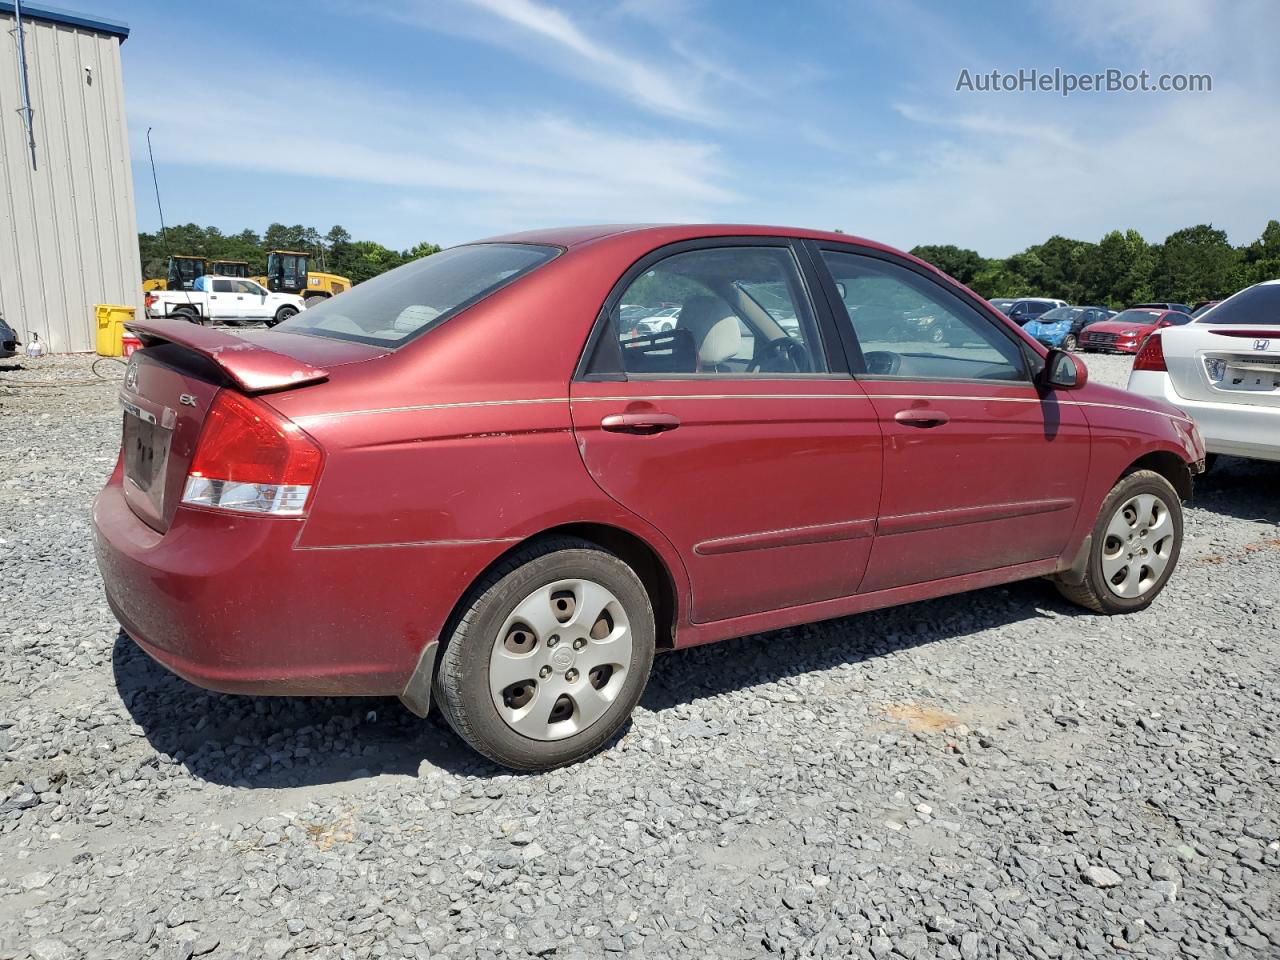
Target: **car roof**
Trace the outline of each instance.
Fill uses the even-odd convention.
[[[489,237],[475,242],[480,243],[512,242],[517,243],[540,243],[572,248],[619,235],[646,236],[656,246],[683,240],[731,236],[781,236],[849,243],[898,253],[902,251],[868,239],[844,233],[775,225],[720,223],[674,224],[634,223],[569,226],[534,230]]]

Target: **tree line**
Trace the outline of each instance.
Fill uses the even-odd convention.
[[[1121,308],[1138,302],[1165,301],[1193,304],[1201,300],[1220,299],[1252,283],[1280,277],[1280,221],[1271,218],[1257,241],[1232,247],[1225,232],[1203,223],[1176,231],[1160,243],[1148,243],[1137,230],[1113,230],[1095,243],[1056,235],[1007,258],[986,258],[973,250],[951,245],[920,245],[910,251],[986,297],[1044,296],[1063,299],[1071,303]],[[428,241],[398,252],[371,240],[354,240],[346,229],[336,225],[323,235],[314,228],[273,223],[261,234],[249,229],[231,235],[192,223],[169,228],[166,237],[157,232],[138,234],[144,278],[164,276],[168,255],[181,254],[249,262],[252,275],[265,273],[267,253],[273,249],[303,250],[313,254],[313,269],[344,275],[357,283],[441,249]]]
[[[355,240],[345,228],[337,224],[322,236],[314,227],[273,223],[261,235],[250,228],[228,235],[215,227],[190,223],[167,228],[164,234],[139,232],[139,245],[144,279],[165,277],[169,255],[202,256],[209,260],[237,260],[249,262],[250,275],[264,275],[268,252],[279,248],[312,254],[311,269],[345,276],[358,283],[398,266],[440,250],[439,245],[423,242],[406,250],[396,251],[373,241]]]
[[[910,250],[986,298],[1036,296],[1058,298],[1074,304],[1121,308],[1140,302],[1172,302],[1194,304],[1198,301],[1220,299],[1256,282],[1280,278],[1280,221],[1270,219],[1258,240],[1239,246],[1229,245],[1226,233],[1204,223],[1172,232],[1162,243],[1148,243],[1137,230],[1113,230],[1095,243],[1056,236],[1004,259],[988,259],[972,250],[950,245],[921,245]]]

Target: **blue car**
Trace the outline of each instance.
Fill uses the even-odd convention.
[[[1074,351],[1078,343],[1080,332],[1090,324],[1108,319],[1115,314],[1106,308],[1089,306],[1066,306],[1053,309],[1024,324],[1023,329],[1045,346]]]

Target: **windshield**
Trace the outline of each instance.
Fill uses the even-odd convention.
[[[276,330],[355,341],[393,348],[433,327],[519,277],[556,257],[560,249],[541,245],[492,243],[461,246],[445,250],[405,265],[354,286],[351,290],[306,310],[275,326]]]
[[[1112,322],[1132,324],[1151,325],[1158,323],[1161,311],[1157,310],[1135,309],[1128,309],[1111,318]]]
[[[1280,283],[1268,282],[1246,288],[1211,308],[1204,316],[1197,318],[1196,323],[1244,325],[1265,325],[1280,326]]]
[[[1060,307],[1048,311],[1039,317],[1037,322],[1044,324],[1054,323],[1060,321],[1069,321],[1074,320],[1083,313],[1083,308],[1073,307]]]

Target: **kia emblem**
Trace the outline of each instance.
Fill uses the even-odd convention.
[[[1253,350],[1262,351],[1269,349],[1270,345],[1270,340],[1266,339],[1262,339],[1258,340],[1255,340],[1253,344]]]

